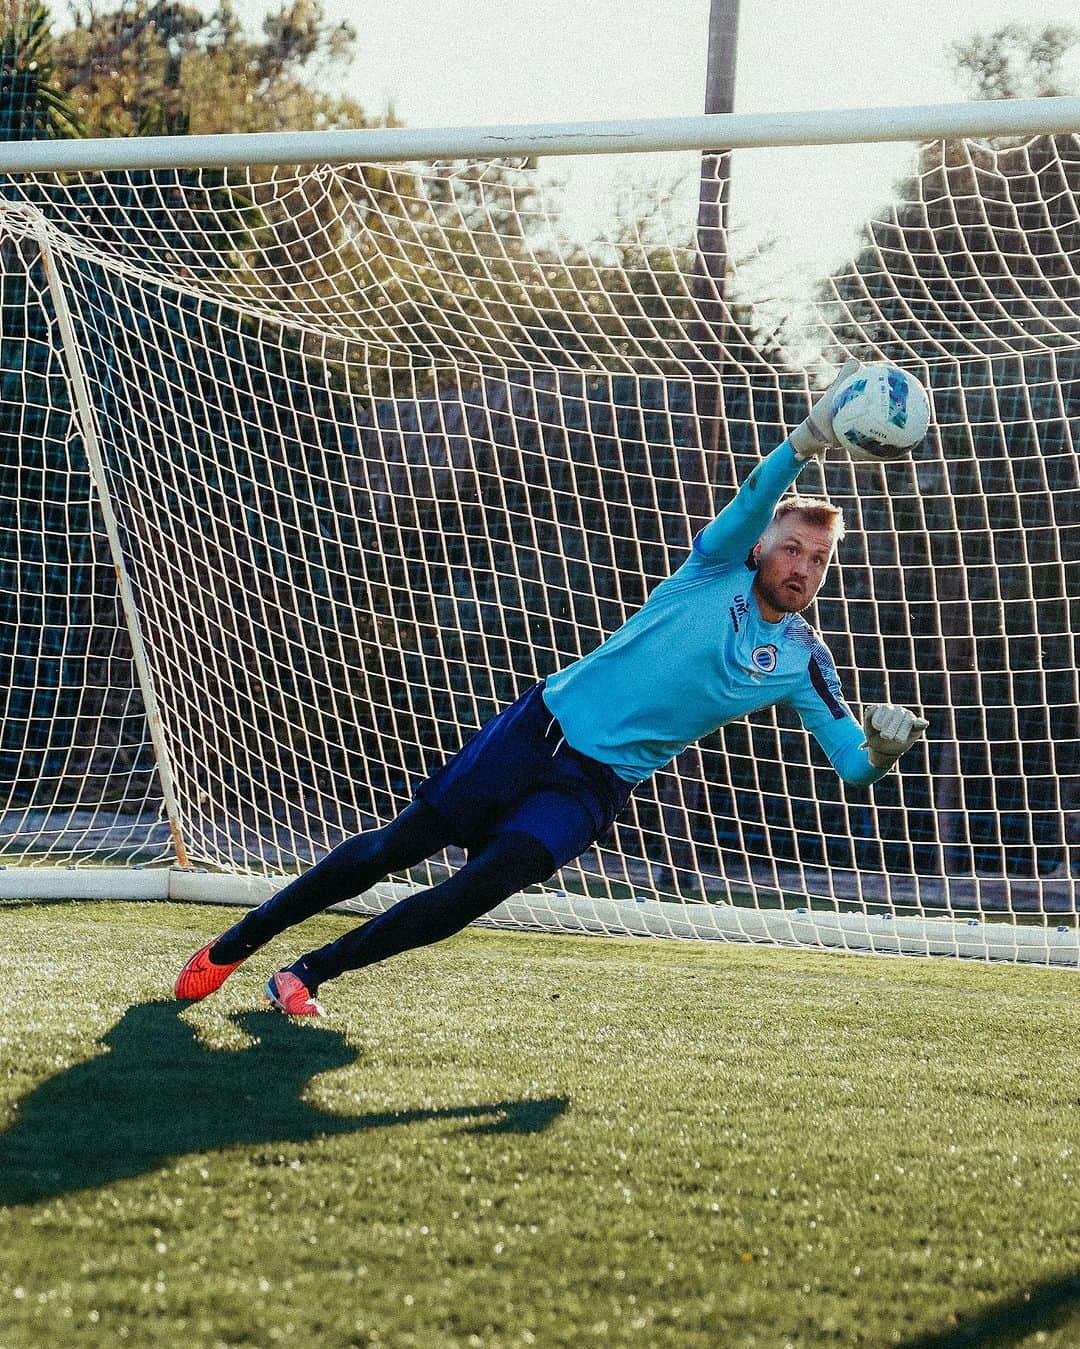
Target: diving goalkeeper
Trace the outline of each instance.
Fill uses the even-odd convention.
[[[838,380],[814,405],[808,418],[750,473],[733,500],[694,539],[690,555],[627,622],[593,651],[535,686],[486,724],[461,750],[416,789],[413,802],[387,826],[353,837],[193,956],[176,979],[176,997],[197,1000],[218,989],[233,970],[275,935],[454,844],[466,849],[466,863],[437,886],[411,894],[380,915],[271,975],[265,990],[272,1007],[290,1015],[321,1015],[316,995],[322,985],[343,973],[448,937],[525,887],[543,881],[607,833],[635,787],[694,741],[738,717],[781,702],[793,708],[845,782],[864,786],[877,782],[926,730],[927,722],[906,708],[881,704],[865,706],[860,724],[845,703],[831,654],[800,614],[817,595],[843,530],[841,511],[826,500],[784,495],[806,464],[836,445],[829,408]]]

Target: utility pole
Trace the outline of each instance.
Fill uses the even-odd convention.
[[[682,447],[678,452],[679,485],[692,534],[697,532],[714,514],[713,489],[724,406],[719,383],[724,361],[725,310],[724,294],[727,259],[726,234],[730,153],[705,151],[701,157],[693,295],[698,317],[691,330],[697,358],[693,363],[692,393],[698,431],[697,443]],[[685,772],[677,779],[662,776],[659,797],[668,845],[668,859],[652,872],[657,884],[671,883],[678,892],[680,871],[693,876],[698,870],[693,821],[704,816],[705,781],[700,748],[687,751]],[[739,0],[710,0],[705,113],[733,112]]]
[[[705,259],[707,273],[715,282],[721,297],[723,292],[724,268],[726,263],[724,235],[730,167],[730,154],[707,151],[702,153],[698,215],[698,245]],[[710,0],[710,9],[705,100],[705,114],[732,113],[734,108],[739,0]]]
[[[718,370],[723,360],[725,321],[725,278],[727,266],[727,215],[730,181],[730,152],[703,151],[701,159],[697,224],[697,255],[694,294],[700,317],[699,351],[703,361],[703,387],[699,389],[698,414],[703,449],[715,451],[719,443],[719,415],[722,409],[718,385]],[[710,0],[705,107],[706,114],[734,112],[739,0]]]

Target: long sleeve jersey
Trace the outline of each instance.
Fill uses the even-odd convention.
[[[689,557],[671,576],[657,585],[641,608],[597,648],[547,679],[543,699],[573,748],[605,764],[626,781],[643,781],[694,741],[733,720],[771,705],[788,704],[821,746],[838,775],[851,784],[868,785],[885,775],[868,760],[863,730],[844,701],[834,662],[819,635],[796,613],[771,623],[762,617],[753,590],[755,568],[750,552],[768,525],[780,496],[794,481],[803,466],[786,440],[753,470],[727,507],[695,537]]]

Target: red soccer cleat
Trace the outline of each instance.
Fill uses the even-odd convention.
[[[317,1017],[325,1015],[324,1010],[300,978],[288,971],[278,971],[270,977],[267,983],[265,993],[266,998],[276,1010],[291,1016],[312,1016]]]
[[[204,998],[218,989],[242,961],[226,964],[216,964],[210,961],[209,953],[216,943],[216,938],[202,947],[189,959],[177,978],[174,990],[177,999],[196,1000]]]

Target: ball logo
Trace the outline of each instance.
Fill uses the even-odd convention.
[[[776,645],[757,646],[753,651],[751,657],[753,663],[757,669],[764,673],[769,673],[775,670],[777,662],[777,650]]]

